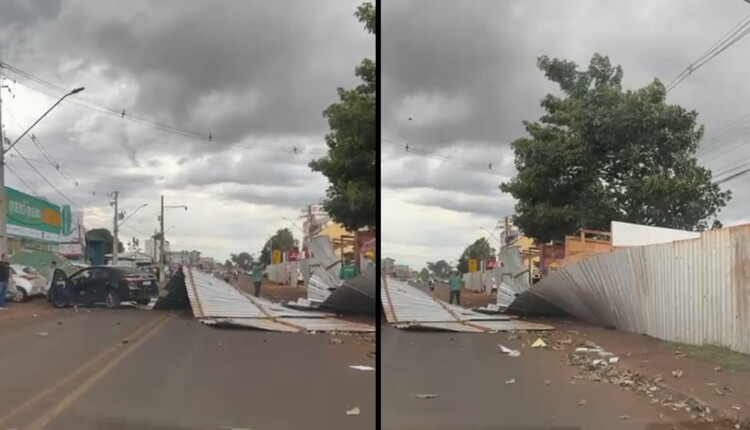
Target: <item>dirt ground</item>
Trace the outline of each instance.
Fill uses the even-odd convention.
[[[560,360],[581,368],[581,374],[591,374],[591,366],[582,364],[575,359],[582,355],[575,352],[576,347],[596,345],[620,358],[618,362],[610,366],[614,371],[607,376],[618,375],[614,379],[627,378],[644,382],[650,388],[645,391],[654,403],[660,402],[665,408],[680,409],[686,404],[704,405],[709,408],[694,408],[690,413],[699,421],[705,420],[704,415],[714,422],[727,418],[734,423],[741,423],[739,428],[750,428],[750,357],[719,348],[690,346],[661,341],[644,335],[621,332],[570,321],[558,320],[533,320],[555,326],[557,330],[549,332],[533,332],[509,335],[520,336],[527,348],[539,337],[547,343],[547,349],[559,354]]]

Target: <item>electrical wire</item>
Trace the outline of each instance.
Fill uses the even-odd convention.
[[[80,209],[84,209],[82,207],[72,200],[66,195],[61,191],[40,172],[32,163],[27,160],[16,146],[12,147],[22,159],[49,185],[59,194],[69,202],[76,207]]]
[[[708,49],[682,71],[667,86],[665,91],[669,92],[672,90],[694,72],[699,69],[704,65],[750,33],[750,14],[741,20],[737,25],[731,29]]]
[[[302,154],[313,152],[303,151],[295,145],[292,149],[283,149],[275,146],[263,145],[256,143],[249,146],[238,144],[231,140],[214,136],[211,131],[207,134],[186,130],[149,120],[129,112],[125,109],[117,109],[105,107],[79,98],[75,99],[69,98],[64,101],[99,113],[121,118],[142,125],[184,137],[246,149],[256,149],[268,152]],[[59,94],[53,94],[25,82],[15,81],[19,84],[52,97],[58,97],[69,92],[69,90],[32,75],[4,62],[0,62],[0,69],[5,69],[14,74],[16,78],[33,82]]]
[[[440,161],[452,163],[462,167],[476,171],[482,171],[485,173],[501,176],[501,173],[492,171],[493,164],[489,161],[487,165],[483,166],[476,162],[473,162],[452,157],[443,156],[439,154],[415,147],[410,144],[402,144],[389,139],[381,138],[381,142],[396,149],[402,150],[408,154],[411,154],[433,159]]]
[[[37,197],[42,199],[44,200],[48,200],[48,199],[39,193],[38,193],[16,172],[15,171],[10,165],[6,163],[5,166],[30,192]]]

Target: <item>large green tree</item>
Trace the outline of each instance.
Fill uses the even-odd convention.
[[[355,70],[356,76],[362,80],[361,84],[350,90],[338,88],[339,101],[330,105],[323,113],[329,124],[330,131],[325,138],[328,149],[327,155],[310,163],[310,169],[321,173],[328,178],[329,184],[323,206],[332,219],[352,231],[367,227],[375,227],[377,218],[376,195],[378,173],[376,155],[376,80],[377,76],[375,61],[365,58]],[[376,17],[374,4],[364,3],[358,9],[355,15],[370,34],[374,34],[376,27]]]
[[[458,261],[457,270],[461,273],[467,273],[469,267],[468,262],[470,259],[487,260],[494,256],[496,251],[489,243],[486,238],[480,238],[466,248],[463,252]]]
[[[439,260],[436,262],[428,262],[427,267],[432,275],[440,279],[444,279],[448,278],[450,274],[451,268],[450,264],[444,260]]]
[[[278,230],[270,239],[266,241],[260,255],[259,261],[263,264],[271,264],[272,258],[271,250],[279,250],[283,252],[287,252],[292,250],[298,246],[298,241],[294,239],[293,234],[290,229],[286,228]]]
[[[500,187],[517,199],[515,223],[530,237],[541,243],[559,239],[582,228],[609,230],[611,220],[690,230],[704,230],[732,196],[712,183],[711,171],[697,164],[695,154],[704,129],[696,123],[697,113],[666,102],[666,89],[658,79],[637,90],[622,90],[622,67],[613,67],[607,57],[596,54],[585,71],[570,61],[540,57],[537,64],[546,77],[560,87],[561,95],[547,95],[540,104],[546,112],[537,122],[523,122],[529,137],[520,138],[513,142],[517,175]]]

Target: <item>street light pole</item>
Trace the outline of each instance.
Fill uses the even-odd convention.
[[[84,90],[84,86],[73,90],[63,96],[45,112],[29,127],[11,144],[0,152],[0,252],[4,253],[8,253],[7,232],[7,214],[8,206],[7,197],[5,189],[5,155],[45,117],[67,97],[78,93]],[[2,111],[2,86],[0,86],[0,111]],[[0,131],[0,144],[4,147],[5,141]],[[2,129],[2,118],[0,113],[0,130]]]
[[[184,205],[170,206],[164,206],[164,197],[162,194],[161,199],[161,206],[159,219],[160,225],[161,240],[160,241],[160,259],[159,264],[160,276],[160,280],[163,279],[163,275],[165,272],[165,265],[166,261],[165,252],[165,241],[164,218],[164,212],[165,208],[183,208],[187,211],[188,207]]]

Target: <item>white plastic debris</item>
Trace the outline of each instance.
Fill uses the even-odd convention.
[[[613,364],[618,362],[619,361],[619,357],[615,356],[609,358],[609,363]]]
[[[349,416],[355,416],[360,414],[360,410],[359,407],[354,407],[354,408],[347,410],[346,413]]]
[[[541,338],[537,338],[532,344],[531,347],[533,348],[546,347],[547,345]]]
[[[499,344],[498,345],[501,349],[502,353],[509,355],[511,357],[517,357],[521,356],[520,351],[511,349]]]
[[[575,349],[575,352],[589,352],[589,348],[583,347],[579,347]]]
[[[435,394],[417,394],[414,396],[420,399],[433,399],[437,397],[437,395]]]
[[[602,359],[596,359],[591,363],[595,366],[599,366],[598,365],[602,364],[606,366],[607,362],[606,360]]]
[[[599,356],[604,357],[610,357],[614,355],[613,353],[605,351],[599,351],[598,354]]]
[[[495,304],[488,304],[487,309],[494,312],[498,312],[499,310],[499,305]]]
[[[511,379],[510,379],[506,381],[505,380],[505,384],[515,384],[515,382],[516,382],[514,378],[513,378]]]
[[[348,367],[356,370],[365,371],[371,371],[375,370],[374,367],[363,365],[352,365]]]
[[[49,333],[47,332],[39,332],[38,335],[40,337],[48,337],[49,335]]]

